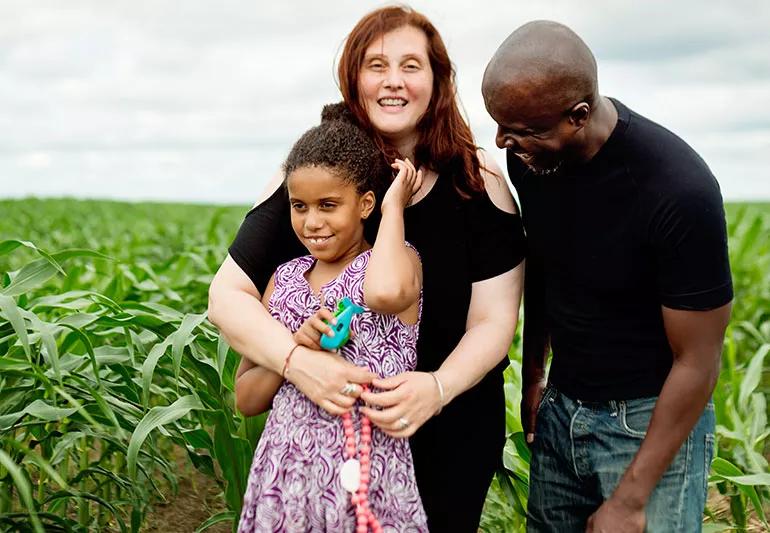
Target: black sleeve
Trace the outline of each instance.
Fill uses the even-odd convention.
[[[487,194],[484,193],[478,197],[470,200],[468,225],[469,229],[470,274],[472,282],[482,281],[504,273],[514,268],[525,258],[525,242],[523,228],[520,216],[500,210],[491,200]]]
[[[729,260],[725,216],[721,195],[715,179],[710,175],[704,184],[686,191],[676,191],[666,196],[655,211],[650,224],[652,241],[656,252],[657,281],[662,305],[673,309],[690,310],[710,310],[728,303],[733,297]]]
[[[270,278],[280,264],[307,253],[294,233],[291,226],[289,204],[285,187],[280,186],[272,196],[248,212],[234,240],[229,248],[229,254],[236,263],[249,277],[260,292],[264,292]]]

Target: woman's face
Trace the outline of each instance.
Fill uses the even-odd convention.
[[[359,76],[359,94],[363,105],[374,128],[392,143],[417,142],[417,124],[426,111],[432,97],[433,75],[428,55],[428,44],[426,35],[420,29],[407,25],[387,33],[375,39],[367,49]]]

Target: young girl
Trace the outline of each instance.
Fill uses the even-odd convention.
[[[283,377],[242,359],[235,390],[239,407],[249,404],[248,412],[273,406],[253,459],[239,527],[240,532],[271,531],[427,531],[426,518],[417,488],[408,440],[389,437],[359,413],[356,398],[374,377],[389,377],[414,369],[421,303],[422,273],[418,253],[404,241],[403,210],[420,186],[422,176],[409,161],[397,160],[392,167],[399,172],[382,199],[382,217],[373,249],[364,237],[364,222],[376,208],[376,191],[382,190],[389,171],[375,143],[346,117],[343,106],[326,106],[321,125],[309,130],[296,142],[284,166],[293,230],[310,254],[279,266],[265,290],[263,301],[272,315],[293,331],[296,344],[319,348],[321,334],[333,334],[327,322],[335,324],[331,310],[344,296],[365,310],[352,319],[353,337],[338,354],[353,365],[368,369],[361,384],[348,383],[340,390],[341,402],[318,406],[292,384],[292,353],[285,359]],[[350,457],[361,459],[360,468],[354,463],[343,488],[342,467]],[[341,414],[339,404],[351,406]]]

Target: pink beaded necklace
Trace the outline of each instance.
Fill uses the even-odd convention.
[[[342,419],[345,437],[345,444],[343,455],[346,459],[342,467],[340,474],[342,485],[351,495],[351,502],[355,508],[356,522],[356,533],[368,533],[369,526],[374,533],[382,533],[382,527],[374,515],[369,505],[368,494],[370,469],[371,439],[371,423],[367,416],[360,414],[361,426],[360,447],[358,451],[359,459],[356,459],[356,440],[351,413],[347,412],[342,415]],[[363,385],[363,390],[368,392],[368,386]]]

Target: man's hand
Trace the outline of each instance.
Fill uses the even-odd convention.
[[[643,506],[633,506],[610,497],[589,517],[586,529],[586,533],[643,533],[646,523],[646,519]]]
[[[537,411],[543,395],[546,385],[546,378],[541,379],[525,385],[522,391],[521,410],[522,425],[525,433],[526,441],[530,446],[534,442]]]

